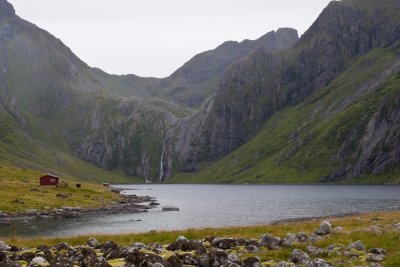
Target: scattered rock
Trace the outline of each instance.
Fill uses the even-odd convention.
[[[310,259],[309,255],[301,250],[297,249],[294,249],[292,253],[290,259],[290,261],[294,263],[305,264],[309,262],[310,260]]]
[[[262,243],[270,249],[276,249],[280,247],[281,242],[281,238],[272,236],[273,235],[267,234],[265,234],[261,236]]]
[[[373,263],[370,263],[369,267],[383,267],[383,265],[380,265],[382,264],[375,262],[371,262]]]
[[[386,251],[384,249],[380,248],[372,248],[368,250],[368,254],[369,253],[373,254],[386,255]]]
[[[316,256],[321,255],[327,252],[324,249],[312,246],[307,246],[306,249],[311,255]]]
[[[28,267],[44,267],[49,265],[48,261],[44,258],[39,256],[40,257],[37,257],[33,258],[31,262],[29,263]]]
[[[221,239],[219,243],[218,242],[218,247],[225,250],[228,249],[233,248],[237,246],[239,246],[238,242],[236,242],[236,240],[231,238],[227,238],[225,239]]]
[[[89,239],[86,244],[90,247],[94,247],[93,248],[99,245],[99,243],[97,239],[93,238],[89,238]]]
[[[6,252],[10,250],[10,248],[5,242],[1,241],[0,242],[0,252]]]
[[[243,262],[243,267],[261,267],[261,265],[259,261],[259,258],[257,257],[248,257],[250,258],[246,258]]]
[[[381,254],[372,254],[368,253],[367,256],[367,260],[373,262],[381,262],[383,261],[385,256]]]
[[[366,248],[364,244],[359,240],[351,244],[347,247],[348,250],[355,249],[359,251],[363,251],[367,249]]]
[[[326,235],[330,234],[332,230],[332,226],[331,226],[330,222],[326,221],[322,221],[324,222],[321,222],[319,229],[315,231],[315,234],[320,235]]]
[[[177,237],[176,241],[185,240],[187,240],[186,237],[182,236],[178,236],[180,237]]]

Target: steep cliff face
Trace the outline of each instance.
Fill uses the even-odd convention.
[[[0,122],[0,150],[16,135],[21,140],[25,138],[38,147],[37,151],[47,150],[40,162],[53,160],[48,153],[61,154],[79,158],[108,170],[121,169],[127,174],[153,180],[166,180],[177,172],[197,172],[199,164],[219,161],[201,172],[197,177],[207,177],[199,182],[264,182],[302,182],[331,181],[354,178],[364,175],[397,172],[400,159],[400,144],[398,138],[400,115],[398,85],[400,81],[400,5],[398,1],[352,0],[332,1],[299,41],[296,30],[284,29],[269,33],[255,41],[227,42],[216,49],[199,54],[166,79],[142,78],[134,75],[116,76],[89,67],[72,53],[62,42],[44,31],[16,16],[13,8],[6,0],[0,0]],[[7,148],[7,154],[17,158],[32,155],[14,144],[12,149]],[[57,164],[66,165],[64,161],[56,158]]]
[[[298,34],[296,30],[289,28],[281,28],[276,31],[272,31],[268,33],[256,40],[246,40],[241,42],[231,41],[226,42],[219,46],[215,49],[198,54],[191,59],[169,77],[163,79],[143,78],[132,75],[119,78],[114,83],[119,85],[114,87],[113,91],[126,95],[158,97],[192,108],[198,108],[207,98],[216,93],[221,75],[228,66],[244,57],[253,51],[259,48],[263,48],[267,51],[278,51],[286,49],[290,47],[299,40]]]
[[[186,113],[185,109],[164,101],[129,97],[119,97],[110,93],[111,87],[126,80],[115,82],[119,78],[89,67],[72,53],[62,42],[46,32],[16,16],[12,6],[6,1],[0,1],[0,102],[2,107],[19,125],[17,129],[8,122],[4,129],[9,128],[33,142],[41,149],[46,150],[43,157],[47,157],[51,153],[65,153],[85,160],[95,165],[109,170],[120,169],[130,175],[153,178],[158,175],[163,134],[168,124]],[[21,147],[15,148],[9,158],[23,155],[24,149],[21,143]],[[24,155],[24,160],[36,161]],[[66,164],[60,160],[60,167]],[[35,159],[39,162],[43,159]]]
[[[387,47],[392,45],[400,38],[399,19],[386,11],[398,8],[395,2],[387,1],[382,6],[378,5],[371,10],[367,8],[369,3],[358,1],[332,1],[316,21],[293,48],[281,53],[270,53],[261,49],[229,67],[222,76],[217,94],[207,120],[203,125],[203,132],[207,137],[202,138],[199,144],[208,150],[195,156],[191,155],[191,161],[211,161],[218,159],[244,144],[254,136],[265,122],[273,114],[284,107],[302,102],[314,92],[322,89],[353,63],[355,59],[378,47]]]

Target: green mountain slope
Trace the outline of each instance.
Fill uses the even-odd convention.
[[[230,151],[235,151],[211,166],[197,165],[201,173],[190,175],[177,175],[173,181],[209,182],[330,182],[372,175],[387,175],[398,181],[399,146],[397,122],[399,118],[396,101],[400,82],[398,78],[399,69],[400,23],[398,12],[400,8],[400,1],[339,1],[331,2],[297,44],[287,51],[275,54],[258,51],[230,67],[223,78],[211,112],[203,126],[207,138],[197,139],[205,149],[199,154],[189,155],[188,162],[202,161],[206,163],[222,157]]]
[[[260,132],[249,142],[216,163],[206,167],[196,175],[191,176],[177,175],[173,181],[180,182],[187,180],[194,183],[206,182],[217,183],[313,183],[332,181],[339,179],[353,178],[351,173],[348,177],[345,171],[343,177],[336,171],[342,169],[344,163],[349,170],[356,164],[362,149],[359,142],[364,139],[371,121],[383,109],[398,108],[400,76],[400,50],[388,51],[381,49],[376,49],[367,55],[361,58],[350,68],[320,91],[316,92],[301,104],[288,107],[277,113],[264,124]],[[362,181],[375,182],[400,182],[400,173],[396,174],[397,169],[389,168],[391,174],[385,172],[376,177],[371,177],[367,170],[363,173],[354,173],[355,178],[365,175]],[[331,174],[336,172],[336,176]]]

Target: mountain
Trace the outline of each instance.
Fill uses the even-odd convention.
[[[276,31],[272,31],[268,33],[256,40],[245,40],[241,42],[229,41],[222,44],[215,49],[201,53],[195,56],[170,76],[164,79],[144,78],[133,75],[128,75],[121,77],[116,77],[114,85],[110,87],[116,92],[125,96],[154,97],[163,99],[191,108],[197,108],[210,96],[217,92],[220,77],[228,66],[244,57],[253,51],[259,48],[263,48],[270,52],[284,50],[290,47],[300,39],[296,30],[289,28],[281,28]]]
[[[221,160],[203,169],[199,174],[184,178],[192,182],[325,182],[361,179],[376,182],[398,180],[399,147],[398,136],[398,106],[400,62],[400,1],[347,0],[343,1],[332,1],[310,28],[293,47],[286,51],[273,54],[260,49],[230,67],[222,77],[219,89],[209,113],[201,126],[202,133],[187,142],[203,148],[200,152],[194,150],[181,156],[192,171],[198,162],[211,162]]]
[[[107,74],[99,69],[91,68],[77,57],[73,52],[54,36],[17,16],[12,5],[5,0],[0,0],[0,92],[1,96],[0,117],[3,123],[0,128],[0,147],[3,151],[2,160],[42,170],[70,174],[91,179],[99,173],[105,180],[107,176],[116,179],[112,173],[106,174],[95,166],[111,171],[121,170],[127,175],[154,179],[160,177],[160,162],[167,143],[165,135],[169,129],[178,127],[181,120],[193,113],[184,106],[168,101],[167,91],[173,87],[162,86],[166,83],[175,84],[193,83],[204,97],[209,97],[214,88],[205,86],[209,81],[217,78],[228,65],[259,46],[271,51],[288,48],[298,39],[297,32],[291,29],[281,29],[276,32],[271,32],[255,41],[233,42],[224,44],[215,50],[197,56],[170,77],[166,79],[144,78],[133,75],[120,76]],[[176,161],[167,160],[163,176],[169,177],[175,169]],[[193,76],[199,74],[199,68],[206,77],[196,80]],[[191,97],[196,93],[190,89],[186,96]],[[218,65],[208,64],[212,62]]]
[[[269,33],[255,41],[227,42],[215,49],[197,55],[169,77],[162,79],[140,77],[133,75],[110,75],[99,69],[91,68],[54,36],[17,16],[12,6],[5,0],[0,0],[0,160],[24,167],[54,171],[94,180],[118,180],[121,172],[129,177],[134,176],[155,180],[178,182],[259,182],[326,182],[347,181],[390,182],[399,181],[398,167],[400,159],[398,94],[400,59],[400,0],[354,0],[332,1],[303,36],[299,39],[295,30],[285,28]]]

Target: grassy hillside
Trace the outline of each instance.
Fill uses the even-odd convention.
[[[97,207],[109,203],[118,199],[118,195],[110,192],[103,186],[90,183],[83,183],[81,188],[76,188],[74,183],[82,181],[63,175],[61,181],[69,183],[69,188],[45,187],[39,186],[39,178],[43,172],[13,166],[4,162],[0,162],[0,194],[2,198],[0,202],[0,210],[7,213],[25,211],[28,209],[34,209],[43,210],[47,209],[60,208],[64,206],[75,207]],[[57,194],[62,194],[63,198],[57,197]]]
[[[342,163],[343,157],[350,161],[365,129],[370,119],[386,99],[390,99],[396,95],[400,81],[400,75],[396,74],[391,75],[375,86],[374,83],[381,73],[388,69],[399,57],[399,52],[380,49],[375,49],[370,53],[356,61],[353,65],[327,86],[316,92],[305,101],[295,106],[290,106],[279,112],[266,122],[263,128],[255,138],[218,162],[204,167],[198,174],[178,174],[173,177],[172,182],[207,183],[316,183],[321,182],[320,178],[334,172]],[[361,177],[352,182],[396,183],[400,182],[400,174],[393,173],[385,175]]]

